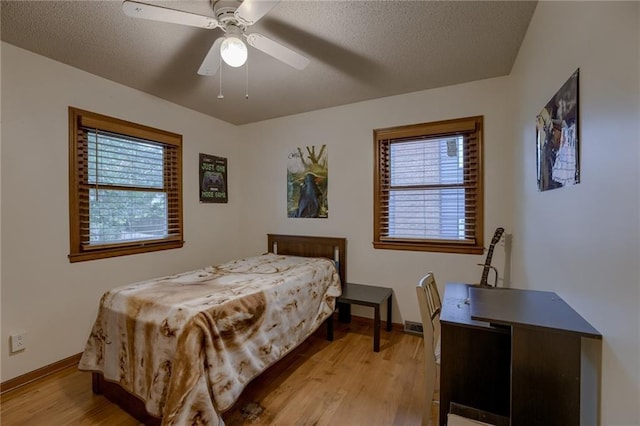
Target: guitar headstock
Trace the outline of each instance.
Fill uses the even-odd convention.
[[[496,278],[494,286],[497,286],[498,277],[498,273],[497,269],[491,266],[491,262],[494,248],[495,246],[500,240],[504,232],[504,228],[498,227],[495,231],[492,239],[488,249],[486,259],[484,265],[478,265],[484,267],[481,280],[479,285],[483,287],[489,286],[487,281],[489,270],[492,269],[496,272]]]
[[[497,244],[500,240],[504,232],[504,228],[500,227],[499,227],[495,229],[494,235],[491,241],[491,245],[493,245]]]

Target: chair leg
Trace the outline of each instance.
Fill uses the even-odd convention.
[[[427,359],[425,373],[426,377],[425,396],[425,404],[422,425],[429,426],[431,422],[431,414],[433,402],[433,397],[435,392],[435,388],[437,384],[437,365],[435,361],[435,357],[433,353],[426,353],[425,356]]]

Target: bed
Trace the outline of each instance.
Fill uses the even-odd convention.
[[[116,288],[102,295],[98,315],[79,364],[79,369],[92,372],[93,393],[103,394],[145,424],[181,425],[192,424],[224,424],[221,414],[231,408],[249,382],[300,344],[324,323],[327,327],[327,338],[333,339],[333,314],[337,297],[341,295],[341,283],[346,282],[346,240],[342,238],[268,234],[268,252],[261,255]]]

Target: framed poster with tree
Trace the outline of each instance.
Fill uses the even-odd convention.
[[[303,149],[299,147],[288,155],[287,170],[287,215],[291,218],[328,218],[327,192],[328,184],[328,161],[327,148],[324,144],[320,147],[308,146]]]

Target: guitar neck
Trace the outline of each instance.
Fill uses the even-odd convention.
[[[480,283],[481,286],[488,286],[488,276],[491,264],[493,252],[494,250],[495,244],[491,244],[488,250],[488,251],[483,270]]]
[[[491,269],[491,265],[492,257],[495,245],[498,243],[504,232],[504,228],[498,227],[495,232],[490,245],[488,249],[487,256],[485,261],[482,275],[480,283],[481,286],[488,286],[488,278],[489,270]]]

